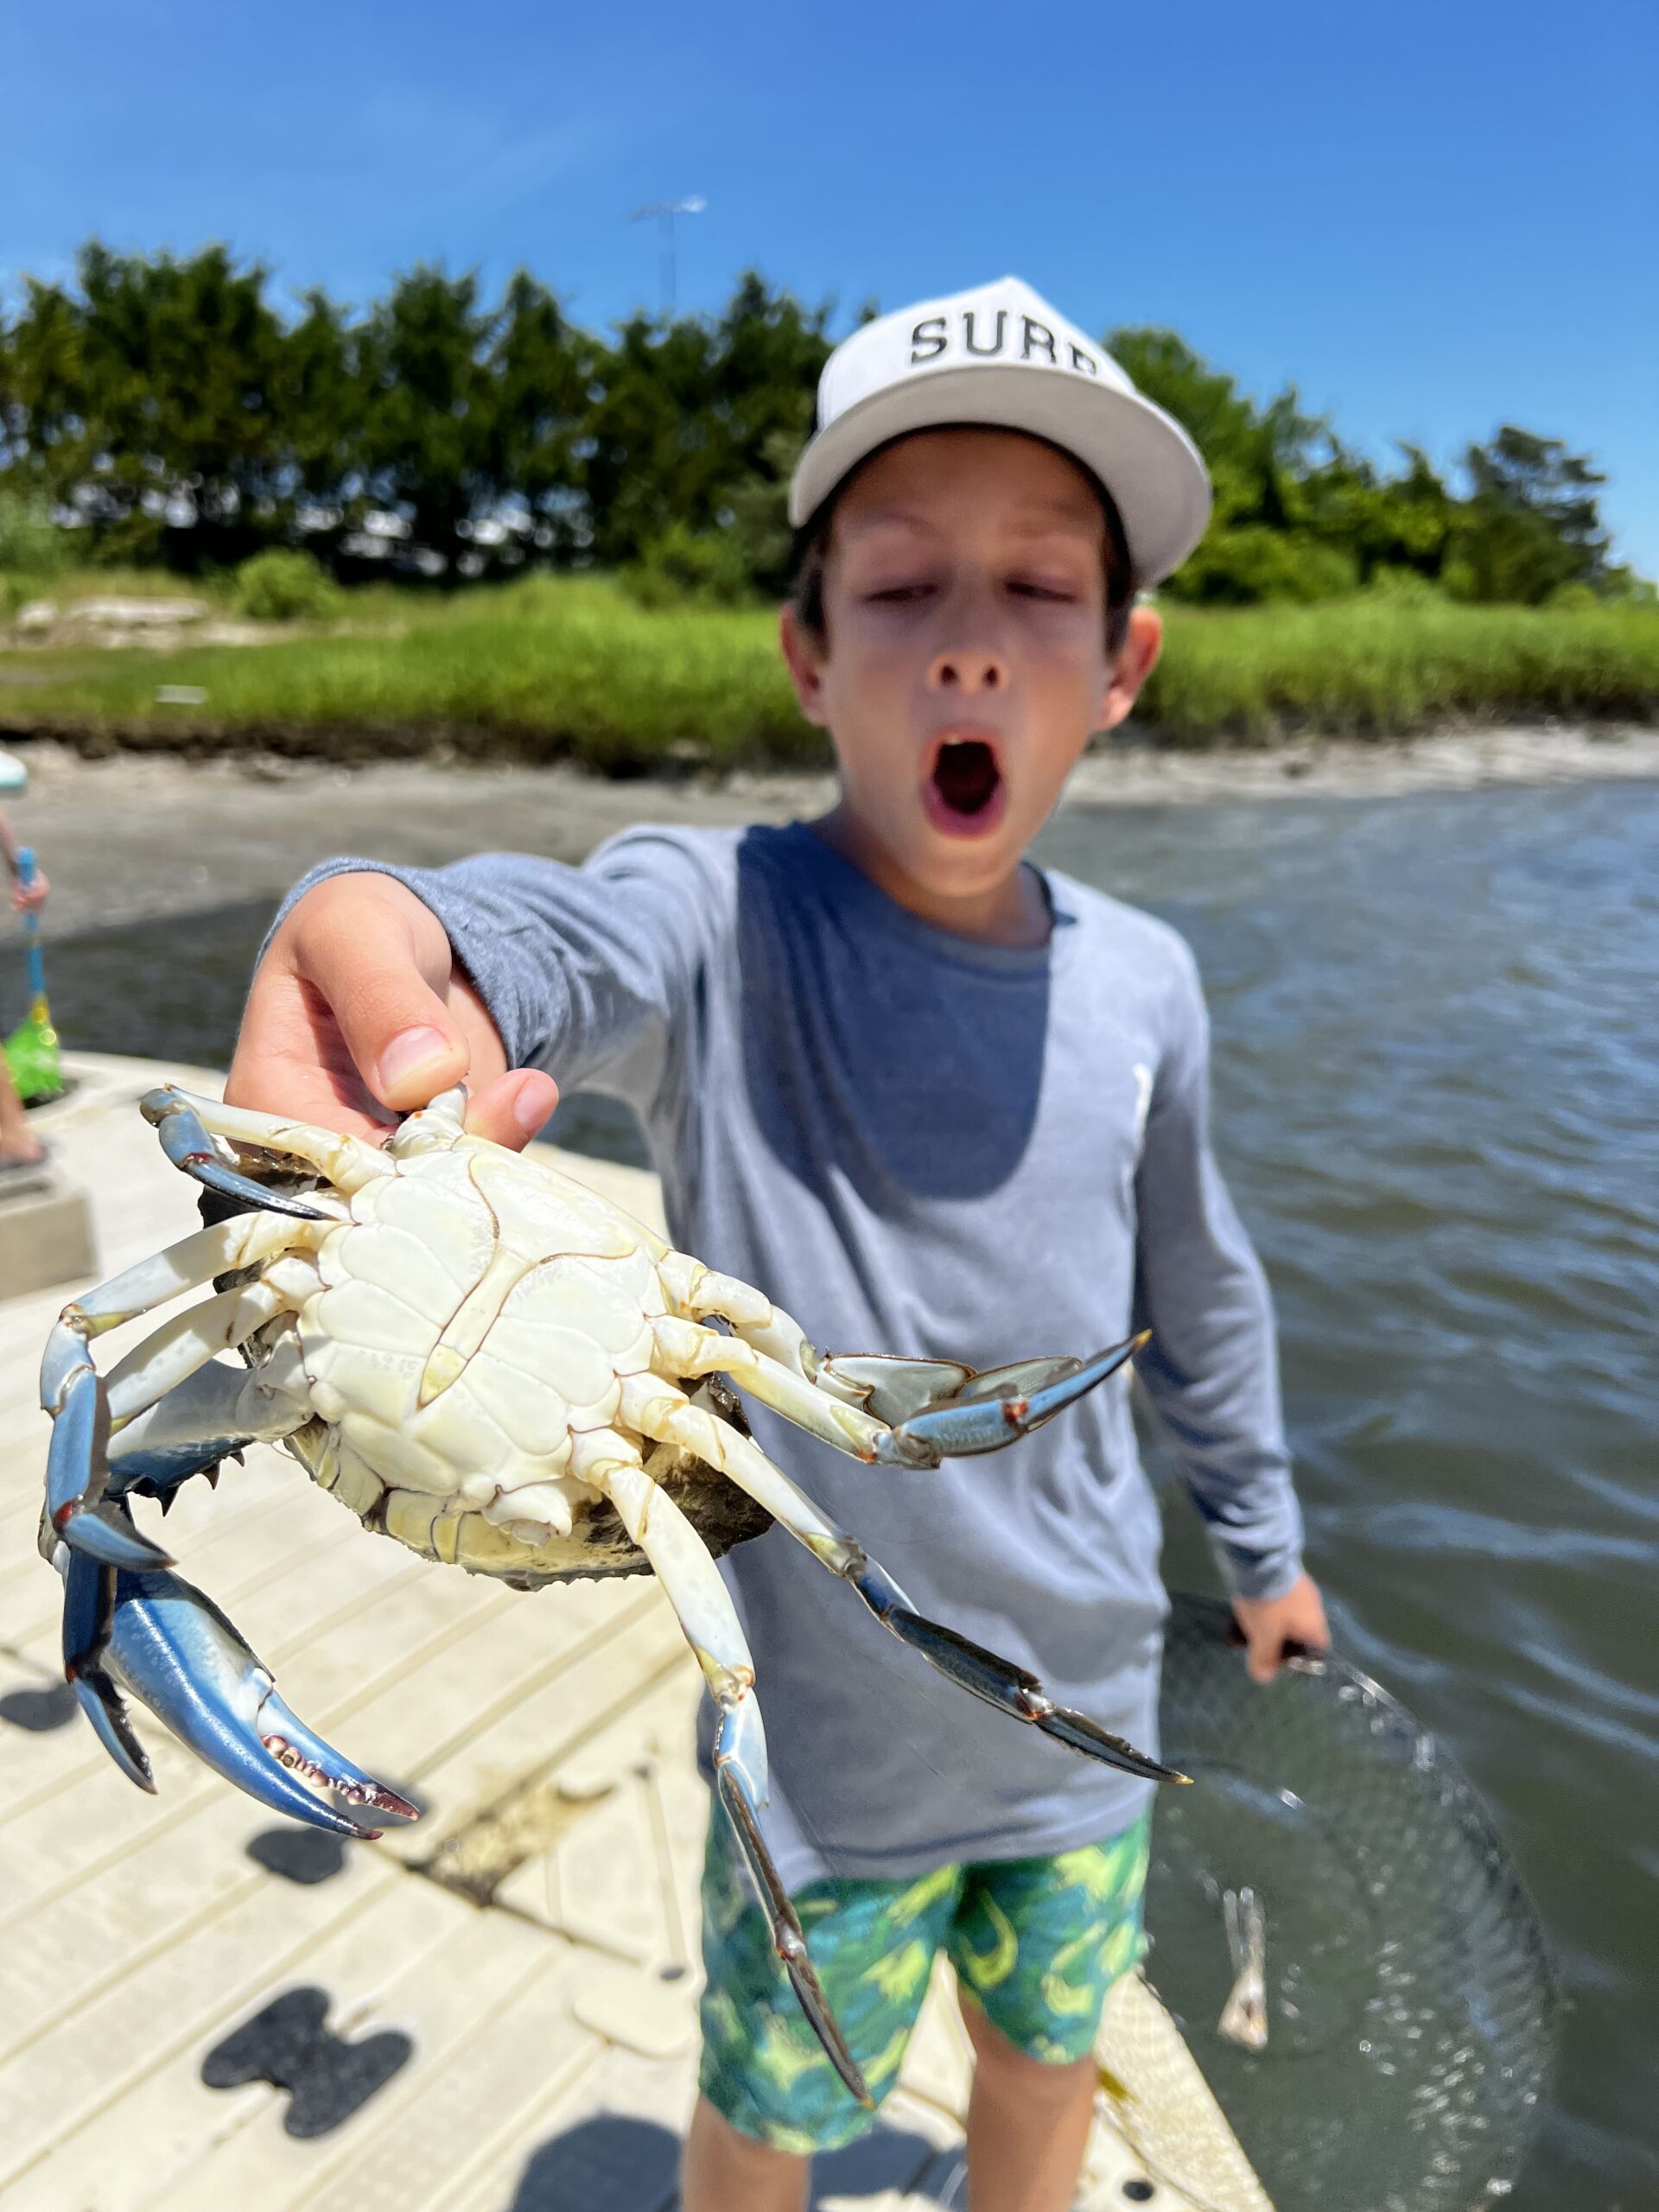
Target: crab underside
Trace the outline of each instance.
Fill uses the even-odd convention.
[[[767,1764],[752,1658],[715,1558],[777,1522],[844,1581],[887,1628],[957,1684],[1077,1751],[1152,1779],[1179,1778],[1082,1714],[1055,1706],[1034,1675],[916,1612],[898,1585],[758,1447],[743,1418],[739,1389],[817,1438],[894,1476],[1031,1434],[1125,1364],[1141,1341],[979,1373],[954,1362],[821,1354],[763,1294],[679,1252],[576,1180],[464,1133],[465,1093],[448,1093],[395,1130],[385,1147],[163,1090],[142,1102],[171,1160],[202,1185],[206,1228],[66,1308],[42,1363],[41,1400],[54,1421],[41,1548],[63,1575],[65,1670],[88,1719],[131,1781],[154,1787],[120,1692],[133,1694],[206,1761],[264,1804],[315,1825],[371,1838],[354,1810],[415,1819],[417,1808],[344,1758],[299,1721],[232,1624],[135,1524],[133,1498],[161,1499],[255,1440],[280,1442],[368,1527],[423,1554],[527,1588],[585,1577],[654,1572],[676,1609],[717,1708],[715,1782],[802,2006],[851,2092],[868,2094],[823,1996],[761,1830]],[[213,1294],[169,1319],[104,1375],[93,1365],[90,1340],[195,1288]]]

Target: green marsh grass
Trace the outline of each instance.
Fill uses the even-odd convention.
[[[20,651],[0,656],[0,729],[82,735],[89,741],[221,751],[250,747],[349,759],[451,748],[465,757],[573,760],[605,772],[629,773],[673,762],[791,765],[823,760],[824,740],[799,718],[777,648],[770,610],[643,609],[605,578],[539,578],[445,595],[377,586],[352,594],[342,621],[245,647],[184,643],[178,650]],[[1659,719],[1659,612],[1642,606],[1559,611],[1369,601],[1363,595],[1321,606],[1205,612],[1169,606],[1166,651],[1137,715],[1140,724],[1170,744],[1253,743],[1299,734],[1394,734],[1471,720]],[[158,701],[161,690],[205,692],[199,706]]]

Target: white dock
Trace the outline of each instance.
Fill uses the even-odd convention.
[[[283,1454],[257,1448],[219,1484],[190,1484],[166,1526],[185,1571],[226,1607],[308,1721],[428,1808],[419,1825],[372,1846],[345,1844],[270,1815],[194,1761],[139,1711],[158,1786],[149,1797],[126,1784],[79,1717],[60,1677],[58,1586],[34,1548],[48,1426],[35,1402],[35,1369],[48,1327],[75,1285],[0,1305],[0,2206],[27,2212],[670,2212],[679,2139],[696,2094],[699,1865],[708,1802],[690,1757],[699,1677],[654,1583],[643,1580],[521,1595],[371,1541]],[[1267,2205],[1168,2018],[1139,1980],[1119,1986],[1103,2032],[1102,2120],[1090,2151],[1090,2208],[1149,2201],[1167,2212],[1262,2212]],[[195,1209],[131,1102],[159,1079],[214,1089],[201,1072],[88,1058],[74,1095],[39,1118],[60,1163],[94,1193],[101,1276],[188,1232]],[[817,2203],[902,2212],[955,2202],[968,2062],[947,1990],[936,1984],[901,2081],[869,2143],[819,2164]],[[207,2056],[284,1993],[304,1991],[350,2052],[298,2041],[300,2088],[205,2083]],[[657,1210],[652,1178],[588,1160],[569,1164],[638,1213]]]

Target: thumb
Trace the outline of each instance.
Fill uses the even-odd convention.
[[[531,1070],[514,1070],[474,1091],[469,1099],[466,1123],[468,1131],[517,1151],[540,1134],[559,1101],[557,1084],[544,1072]]]
[[[291,1111],[299,1104],[297,1074],[336,1088],[348,1066],[375,1100],[393,1111],[409,1111],[465,1077],[471,1058],[462,1031],[445,999],[454,967],[449,943],[435,914],[391,877],[351,874],[320,884],[295,906],[254,981],[234,1071],[250,1104],[267,1103],[253,1094],[269,1090]]]

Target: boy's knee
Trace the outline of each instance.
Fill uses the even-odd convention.
[[[807,2158],[770,2146],[742,2133],[722,2116],[706,2097],[699,2097],[682,2158],[682,2205],[684,2212],[728,2212],[737,2204],[755,2208],[757,2212],[796,2212],[805,2205],[810,2163]]]
[[[977,2079],[986,2087],[1003,2089],[1028,2105],[1068,2106],[1079,2093],[1080,2081],[1093,2081],[1093,2058],[1089,2054],[1071,2062],[1040,2059],[1021,2050],[995,2026],[980,2005],[963,1993],[958,2000],[961,2015],[975,2054]]]

